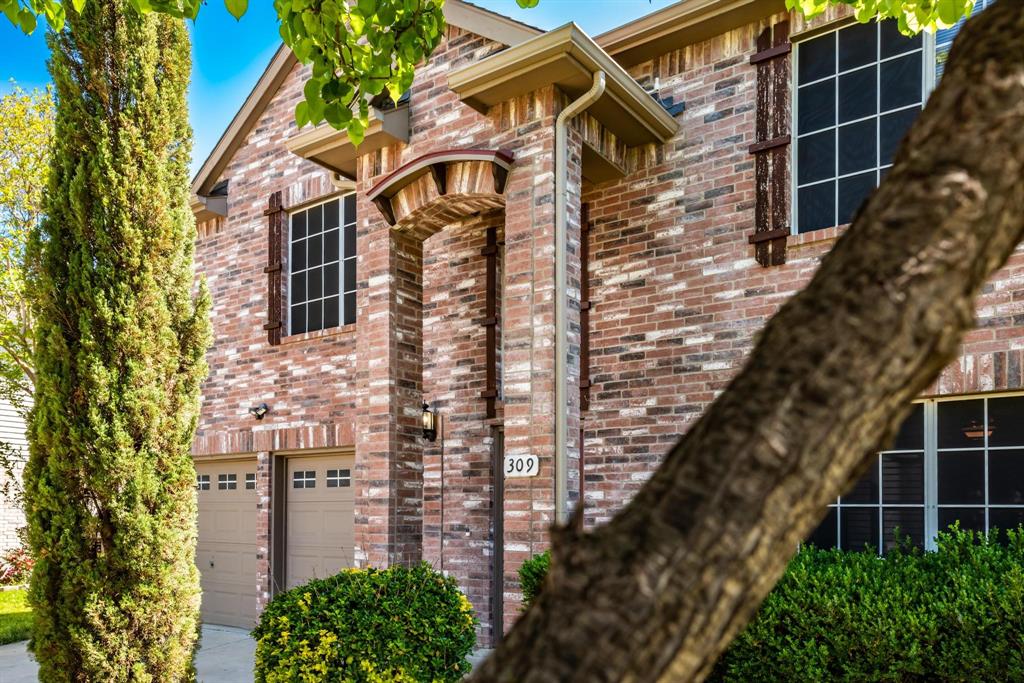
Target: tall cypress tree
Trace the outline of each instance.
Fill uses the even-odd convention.
[[[138,14],[127,0],[86,2],[81,14],[67,2],[68,25],[49,36],[57,109],[46,215],[33,243],[39,262],[30,287],[36,315],[36,391],[29,432],[31,449],[25,484],[30,545],[37,558],[29,595],[35,616],[31,648],[39,661],[42,681],[175,681],[189,679],[198,630],[199,585],[194,560],[196,533],[195,474],[189,452],[198,416],[198,391],[206,370],[204,356],[209,341],[206,288],[193,291],[193,220],[189,205],[188,165],[192,145],[185,98],[191,68],[188,37],[183,21],[156,14]]]

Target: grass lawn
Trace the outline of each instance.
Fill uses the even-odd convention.
[[[25,590],[0,591],[0,645],[28,639],[30,634],[31,611],[26,602],[26,593]]]

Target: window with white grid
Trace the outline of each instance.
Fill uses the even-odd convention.
[[[196,486],[197,490],[203,491],[206,490],[210,490],[210,475],[197,475],[197,481]]]
[[[254,490],[256,487],[256,473],[246,473],[245,478],[245,490]]]
[[[354,323],[356,319],[356,209],[355,194],[349,194],[294,212],[290,216],[289,245],[289,280],[288,287],[289,309],[289,334],[295,334],[326,329]]]
[[[930,80],[925,75],[932,64],[925,59],[924,40],[920,34],[911,38],[901,35],[895,21],[855,24],[796,43],[796,85],[794,103],[794,126],[796,133],[794,175],[795,189],[794,230],[801,233],[849,223],[858,208],[885,175],[901,140],[921,110]]]
[[[228,474],[218,474],[218,490],[237,490],[237,475],[233,473]]]
[[[316,471],[295,471],[293,474],[293,488],[297,489],[308,488],[315,488],[316,482]]]
[[[326,476],[326,487],[349,487],[351,484],[351,477],[349,469],[328,469]]]

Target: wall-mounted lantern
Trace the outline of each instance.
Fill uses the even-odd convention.
[[[251,407],[247,411],[252,415],[258,420],[262,420],[265,415],[269,412],[269,407],[266,403],[262,403],[257,406]]]
[[[436,426],[436,413],[430,410],[429,404],[423,402],[422,411],[422,432],[425,439],[430,442],[435,442],[437,433]]]

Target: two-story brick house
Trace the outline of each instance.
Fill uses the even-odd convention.
[[[455,576],[478,611],[481,644],[490,643],[518,614],[517,565],[546,546],[550,526],[583,502],[587,526],[605,521],[640,488],[663,454],[737,371],[764,321],[805,282],[865,196],[885,174],[899,141],[934,86],[955,30],[906,39],[889,24],[858,25],[839,11],[808,21],[774,1],[687,0],[592,39],[573,24],[546,33],[457,0],[448,0],[446,37],[401,100],[376,108],[366,139],[358,148],[329,127],[296,129],[292,114],[307,72],[282,48],[194,180],[198,267],[212,290],[215,340],[195,447],[205,619],[247,625],[274,591],[341,568],[425,560]],[[909,420],[897,445],[850,495],[836,502],[814,537],[818,543],[886,548],[897,526],[923,546],[952,519],[978,529],[1024,521],[1024,403],[1021,336],[1024,329],[1024,255],[1019,251],[988,285],[978,306],[979,327]],[[436,438],[425,438],[423,404],[434,414]]]

